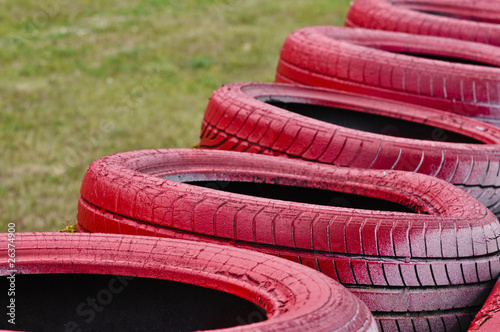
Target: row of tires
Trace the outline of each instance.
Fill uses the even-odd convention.
[[[387,328],[392,324],[401,330],[418,329],[467,328],[473,311],[482,305],[500,268],[498,260],[498,238],[500,232],[496,218],[482,204],[459,189],[432,177],[405,172],[349,169],[267,156],[221,151],[189,150],[153,150],[124,153],[103,158],[92,164],[84,179],[78,217],[80,231],[157,236],[221,244],[259,251],[302,263],[340,281],[370,307],[381,326]],[[19,273],[81,273],[74,255],[64,253],[58,238],[50,234],[30,236],[24,249],[24,235],[17,239],[18,256],[17,267]],[[129,262],[136,253],[122,242],[133,241],[127,238],[99,237],[96,244],[106,247],[109,252],[93,259],[103,268],[99,273],[148,277],[132,272],[136,267],[118,273],[116,251],[122,251]],[[88,243],[95,238],[75,238],[67,235],[62,239],[85,263],[90,259],[81,253],[83,247],[94,253]],[[152,251],[142,245],[143,255],[137,259],[144,265]],[[53,261],[45,262],[42,248],[48,245]],[[179,279],[166,278],[200,285],[198,277]],[[242,271],[227,271],[221,273],[242,276],[256,282]],[[170,244],[178,249],[186,247],[186,241]],[[369,326],[370,315],[363,319],[363,328]],[[192,257],[183,251],[182,257],[189,257],[189,265]],[[98,273],[85,266],[86,273]],[[221,256],[216,260],[226,262],[227,257]],[[257,302],[269,313],[268,308],[261,302]],[[358,321],[357,316],[350,316],[352,322]],[[132,237],[139,242],[144,241],[142,237]],[[278,265],[284,268],[290,273],[288,265]],[[322,329],[310,322],[316,331]],[[69,264],[72,272],[65,270]]]
[[[348,28],[334,27],[311,27],[299,30],[289,35],[283,46],[276,76],[276,82],[316,86],[368,96],[375,96],[440,110],[500,126],[500,73],[498,60],[500,53],[500,1],[400,0],[358,0],[353,2],[345,22]],[[433,155],[435,145],[430,143],[431,151],[424,151],[420,154],[404,140],[399,140],[395,148],[399,153],[394,160],[394,154],[387,153],[387,142],[382,143],[375,137],[375,149],[371,146],[372,141],[351,136],[337,156],[341,159],[346,147],[353,144],[351,164],[356,166],[363,159],[362,167],[399,169],[433,175],[456,185],[469,192],[498,215],[492,193],[496,185],[458,184],[453,177],[447,178],[442,176],[443,168],[449,161],[446,149],[439,155]],[[424,134],[426,130],[419,129],[420,137],[411,136],[413,131],[403,125],[387,128],[393,121],[377,122],[373,117],[365,118],[368,123],[361,127],[356,121],[346,121],[345,113],[338,113],[338,104],[334,105],[336,116],[325,116],[325,110],[317,107],[301,107],[294,100],[280,104],[293,112],[310,115],[316,119],[355,129],[394,136],[430,140]],[[492,331],[500,330],[500,325],[495,313],[500,310],[496,288],[470,328],[471,332],[479,330]],[[463,143],[487,143],[481,139],[477,142],[458,140],[452,135],[443,135],[444,126],[432,129],[432,141],[451,141]],[[475,173],[468,166],[467,181]],[[334,159],[332,163],[341,165],[345,161]],[[374,158],[365,152],[371,151],[377,150]],[[432,171],[425,170],[425,165],[433,165]],[[411,118],[411,113],[403,113],[403,118]],[[438,167],[429,160],[433,158],[439,163]],[[485,128],[480,124],[475,127],[481,131]],[[217,128],[207,121],[209,129]],[[475,156],[470,159],[473,169]],[[385,161],[385,165],[381,166],[380,158]],[[355,111],[367,112],[364,108]],[[317,145],[315,140],[309,147]]]
[[[93,162],[85,175],[78,204],[78,234],[20,234],[15,238],[19,257],[16,268],[23,274],[61,273],[100,274],[169,280],[230,293],[257,305],[236,313],[240,318],[264,312],[267,319],[234,330],[331,331],[437,331],[495,330],[499,323],[492,314],[498,310],[498,286],[491,292],[500,274],[500,127],[500,47],[499,1],[404,0],[358,0],[353,3],[344,27],[309,27],[290,33],[282,48],[275,83],[235,83],[215,91],[207,107],[201,129],[199,149],[133,151],[105,157]],[[226,312],[208,312],[217,322],[200,319],[205,316],[193,310],[178,325],[181,330],[226,328],[236,323]],[[145,310],[143,322],[130,322],[129,317],[141,315],[122,312],[124,327],[142,326],[152,331],[160,325],[157,312]],[[116,329],[115,322],[80,320],[75,325],[98,324],[103,330]],[[23,315],[33,317],[28,329],[47,324],[43,312]],[[9,274],[8,266],[0,265],[0,274]],[[195,298],[204,298],[192,290],[185,290]],[[218,308],[209,301],[204,307]]]

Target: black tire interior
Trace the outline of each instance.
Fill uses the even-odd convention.
[[[454,63],[467,64],[472,65],[483,66],[493,68],[498,68],[498,66],[492,63],[481,62],[468,59],[448,56],[443,56],[432,54],[425,53],[409,52],[402,52],[390,50],[391,53],[395,53],[400,54],[412,56],[427,59],[436,60]]]
[[[415,208],[385,200],[364,196],[333,191],[321,189],[282,185],[266,183],[227,181],[192,181],[184,183],[234,193],[293,202],[313,204],[327,206],[332,206],[371,210],[416,213]]]
[[[269,98],[260,98],[258,99],[269,104],[303,116],[344,127],[367,132],[389,136],[421,140],[457,143],[484,144],[484,143],[473,138],[447,130],[423,124],[405,120],[342,108],[319,105],[294,102],[286,102],[278,100],[279,96]]]
[[[242,325],[265,320],[267,315],[261,308],[248,301],[224,292],[177,282],[143,278],[119,277],[107,275],[75,274],[31,274],[29,275],[16,275],[16,292],[15,296],[16,316],[15,326],[7,322],[8,315],[0,320],[0,329],[19,329],[29,331],[185,331],[208,330]],[[2,276],[2,289],[8,290],[7,278]],[[6,308],[7,296],[2,296],[2,308]]]

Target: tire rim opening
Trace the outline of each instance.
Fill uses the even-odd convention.
[[[266,103],[289,111],[304,116],[332,124],[357,130],[394,137],[431,141],[458,143],[479,144],[485,144],[473,138],[447,130],[415,122],[385,116],[341,108],[311,104],[292,102],[284,102],[279,100],[274,97],[268,98],[257,98]]]
[[[447,56],[438,55],[425,53],[409,52],[403,52],[391,50],[380,48],[380,49],[394,53],[411,56],[427,59],[434,60],[443,61],[452,63],[456,63],[472,65],[483,66],[493,68],[498,68],[498,66],[492,63],[483,62],[462,58]]]
[[[119,331],[133,330],[156,331],[185,331],[218,329],[248,324],[266,320],[266,314],[264,310],[250,302],[236,296],[224,292],[192,285],[165,280],[104,275],[76,274],[18,274],[16,278],[16,318],[16,327],[25,330],[60,330],[64,326],[66,330]],[[0,328],[7,328],[6,324],[7,320],[3,319]],[[6,282],[8,278],[2,278]]]
[[[432,15],[451,18],[460,19],[478,22],[489,23],[493,23],[498,21],[484,19],[480,17],[468,16],[464,16],[462,15],[443,12],[441,12],[430,10],[423,10],[415,8],[408,7],[408,8],[413,10],[419,12]]]
[[[227,192],[257,197],[309,204],[371,210],[412,213],[417,213],[415,208],[385,200],[353,194],[345,193],[322,189],[291,186],[266,183],[235,181],[222,181],[181,181],[187,184],[219,190]],[[171,177],[164,177],[169,179]]]
[[[444,12],[440,12],[433,10],[423,10],[418,8],[414,8],[407,6],[405,6],[406,8],[422,13],[436,16],[445,17],[456,19],[466,20],[471,21],[483,23],[492,23],[496,24],[500,22],[499,20],[483,18],[483,17],[466,15],[462,15]]]
[[[481,9],[468,7],[468,13],[462,15],[458,12],[453,12],[457,10],[457,9],[462,10],[467,8],[451,8],[450,7],[451,11],[446,11],[446,7],[435,6],[432,2],[424,2],[424,4],[419,4],[419,2],[413,2],[405,0],[390,0],[389,2],[407,9],[426,14],[457,19],[467,20],[471,21],[487,23],[499,23],[500,21],[498,19],[491,17],[487,17],[481,16],[483,10]]]

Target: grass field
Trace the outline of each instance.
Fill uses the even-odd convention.
[[[312,25],[342,25],[350,0],[129,0],[86,1],[38,0],[0,1],[5,9],[0,12],[0,94],[0,225],[5,233],[7,222],[16,222],[18,231],[53,231],[75,223],[77,202],[82,178],[89,164],[97,158],[117,152],[140,149],[190,147],[197,143],[202,118],[209,97],[220,85],[241,81],[273,81],[281,44],[287,35],[295,29]]]

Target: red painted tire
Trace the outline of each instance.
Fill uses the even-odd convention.
[[[216,91],[211,98],[204,117],[200,144],[201,148],[242,151],[285,156],[341,166],[377,169],[391,169],[416,172],[437,177],[460,187],[478,199],[496,214],[500,214],[500,129],[474,120],[450,114],[406,104],[336,91],[289,85],[258,83],[239,83],[226,86]],[[379,134],[385,133],[416,138],[412,139]],[[320,121],[321,116],[331,122],[336,121],[341,125]],[[485,144],[452,143],[451,140],[458,142],[481,142]],[[294,107],[299,114],[281,108]],[[361,131],[368,125],[371,132]],[[346,128],[347,125],[361,130]],[[406,120],[401,122],[394,119]]]
[[[338,283],[319,273],[294,263],[258,253],[225,246],[187,241],[123,235],[41,233],[27,234],[19,233],[15,237],[17,278],[27,274],[98,274],[128,276],[167,280],[199,286],[232,294],[252,302],[266,310],[268,317],[267,321],[222,330],[224,331],[304,331],[304,328],[313,331],[376,331],[375,321],[365,305]],[[7,263],[7,245],[0,249],[2,260],[0,267],[0,275],[10,275]]]
[[[500,126],[500,67],[500,48],[474,43],[436,37],[422,36],[384,31],[329,26],[304,28],[294,32],[288,36],[282,48],[276,76],[276,82],[300,84],[337,89],[399,101],[438,109],[453,113],[483,120]],[[472,65],[466,63],[482,63],[488,66]],[[465,63],[454,63],[455,59]]]
[[[495,0],[363,0],[355,0],[351,7],[346,20],[346,26],[403,32],[459,39],[475,42],[500,46],[500,1]]]
[[[398,324],[405,327],[426,325],[451,327],[459,325],[468,327],[472,317],[482,304],[500,273],[499,246],[500,225],[494,215],[476,200],[457,188],[435,178],[406,172],[360,170],[261,155],[223,151],[193,150],[149,150],[117,154],[97,160],[88,169],[82,185],[77,218],[79,231],[135,234],[178,238],[227,244],[280,256],[314,268],[341,282],[365,302],[387,332]],[[347,202],[355,208],[344,208],[324,205]],[[409,209],[420,213],[404,213]]]
[[[469,329],[470,332],[483,332],[500,331],[500,281],[496,283],[496,284],[490,295],[482,308],[475,318]]]

